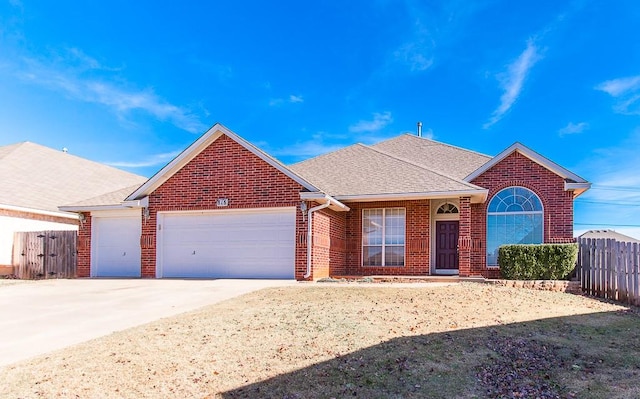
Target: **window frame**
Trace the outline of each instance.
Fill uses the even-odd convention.
[[[407,224],[406,217],[406,208],[402,207],[391,207],[387,208],[366,208],[362,209],[361,248],[361,267],[405,267],[406,263],[406,228]],[[403,231],[402,244],[386,244],[386,218],[388,210],[402,210]],[[381,242],[382,243],[374,245],[370,244],[365,244],[365,212],[382,211]],[[381,265],[365,265],[365,248],[369,247],[381,247]],[[387,265],[386,248],[393,247],[397,248],[402,247],[402,265]]]
[[[485,257],[486,267],[489,268],[499,268],[497,261],[497,256],[495,259],[496,264],[489,264],[489,241],[490,231],[489,229],[490,225],[489,220],[491,216],[531,216],[540,215],[540,243],[544,243],[544,233],[545,229],[544,222],[544,205],[539,195],[531,189],[523,186],[514,185],[512,186],[505,187],[496,192],[488,203],[487,205],[486,222],[487,252]],[[498,196],[506,190],[519,189],[517,188],[523,189],[531,193],[537,200],[540,206],[540,210],[526,211],[489,211],[494,200],[498,200]],[[496,249],[503,245],[508,245],[511,243],[501,243]],[[504,197],[499,199],[503,201]]]

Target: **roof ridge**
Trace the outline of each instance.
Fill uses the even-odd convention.
[[[323,157],[333,154],[338,153],[353,147],[358,146],[363,146],[367,147],[367,146],[361,143],[357,142],[341,148],[328,152],[311,157],[294,163],[287,166],[290,167],[296,167],[296,166],[312,160],[316,160]]]
[[[17,150],[23,149],[28,152],[30,148],[37,149],[41,151],[45,151],[52,155],[54,154],[58,155],[62,153],[64,157],[72,158],[79,162],[86,164],[91,164],[97,167],[111,170],[130,175],[132,177],[138,177],[146,179],[146,177],[109,164],[104,162],[100,162],[71,153],[60,150],[41,144],[26,140],[21,142],[5,146],[1,146],[0,149],[14,146],[6,155],[7,156],[15,154]]]
[[[438,171],[432,169],[423,165],[421,165],[406,159],[390,154],[382,150],[362,144],[360,144],[364,147],[372,150],[389,157],[411,165],[422,169],[457,182],[463,184],[472,188],[481,188],[473,184]]]
[[[375,145],[381,144],[399,138],[397,137],[408,136],[414,138],[428,141],[444,146],[452,148],[470,153],[489,158],[493,158],[492,156],[478,152],[479,151],[472,150],[458,146],[425,137],[420,137],[415,135],[411,133],[404,133],[404,134],[382,141],[378,143],[374,144]]]

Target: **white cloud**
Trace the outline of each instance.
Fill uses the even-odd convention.
[[[539,50],[532,39],[529,39],[525,49],[514,62],[509,65],[506,72],[498,75],[503,93],[500,99],[500,104],[497,109],[493,112],[488,122],[483,125],[483,129],[487,129],[502,119],[503,117],[510,109],[520,96],[524,83],[531,69],[541,57]]]
[[[568,125],[558,131],[559,135],[562,137],[568,135],[576,134],[581,133],[589,127],[588,123],[584,122],[576,123],[569,122]]]
[[[411,72],[421,72],[426,70],[433,65],[434,60],[430,53],[433,45],[428,45],[424,39],[420,39],[417,41],[403,44],[401,47],[394,52],[394,56],[395,60],[408,66]]]
[[[615,79],[606,81],[596,86],[595,89],[605,92],[618,100],[614,105],[614,111],[621,114],[630,115],[640,115],[640,75]]]
[[[290,95],[289,98],[289,102],[294,103],[300,103],[304,102],[304,100],[302,96],[296,95]]]
[[[423,138],[432,139],[434,139],[435,136],[433,130],[430,128],[425,131],[423,129],[422,136]]]
[[[134,168],[141,168],[155,166],[159,165],[163,165],[169,162],[178,155],[182,151],[173,151],[173,152],[157,154],[148,156],[141,160],[136,162],[120,161],[116,161],[104,162],[105,164],[110,165],[115,167]]]
[[[295,161],[299,161],[337,150],[342,148],[346,145],[342,142],[348,136],[330,134],[326,132],[319,132],[314,134],[313,134],[309,140],[299,141],[287,146],[269,151],[276,156],[288,157]]]
[[[614,97],[617,97],[626,94],[630,92],[634,92],[640,89],[640,75],[630,77],[615,79],[606,81],[596,86],[596,89],[603,91]]]
[[[269,106],[281,106],[286,103],[296,104],[297,103],[302,103],[304,102],[304,98],[300,95],[295,95],[291,94],[286,98],[273,98],[269,100]]]
[[[384,112],[382,113],[373,113],[373,120],[361,120],[354,124],[349,127],[349,131],[353,133],[371,132],[375,132],[381,130],[394,120],[390,112]]]
[[[77,48],[68,48],[61,54],[56,54],[49,59],[43,60],[27,57],[23,57],[20,63],[13,63],[14,72],[17,76],[25,81],[44,87],[50,90],[60,92],[75,100],[103,105],[112,110],[119,118],[126,119],[130,112],[136,110],[143,111],[162,121],[168,121],[177,127],[192,133],[201,133],[206,127],[195,114],[185,108],[171,104],[160,97],[150,88],[142,90],[129,87],[126,82],[117,84],[109,81],[109,73],[119,69],[104,66],[94,58],[87,55]],[[100,78],[94,77],[100,74],[104,76]]]

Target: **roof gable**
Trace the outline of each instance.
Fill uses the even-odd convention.
[[[306,189],[310,191],[319,191],[316,187],[278,161],[228,129],[218,122],[205,133],[135,191],[126,198],[127,201],[136,200],[149,195],[173,176],[205,149],[223,135],[226,136],[293,180],[300,184]]]
[[[517,152],[521,154],[545,168],[556,174],[566,180],[568,180],[572,183],[587,183],[587,181],[579,176],[571,172],[565,168],[543,156],[532,150],[520,143],[517,142],[512,145],[491,159],[483,165],[464,178],[465,181],[470,182],[506,158],[514,152]]]

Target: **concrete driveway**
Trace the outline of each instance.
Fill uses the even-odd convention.
[[[78,279],[74,280],[49,280],[0,284],[0,367],[118,331],[195,309],[263,288],[298,284],[292,280],[154,280],[144,279],[131,280]]]

